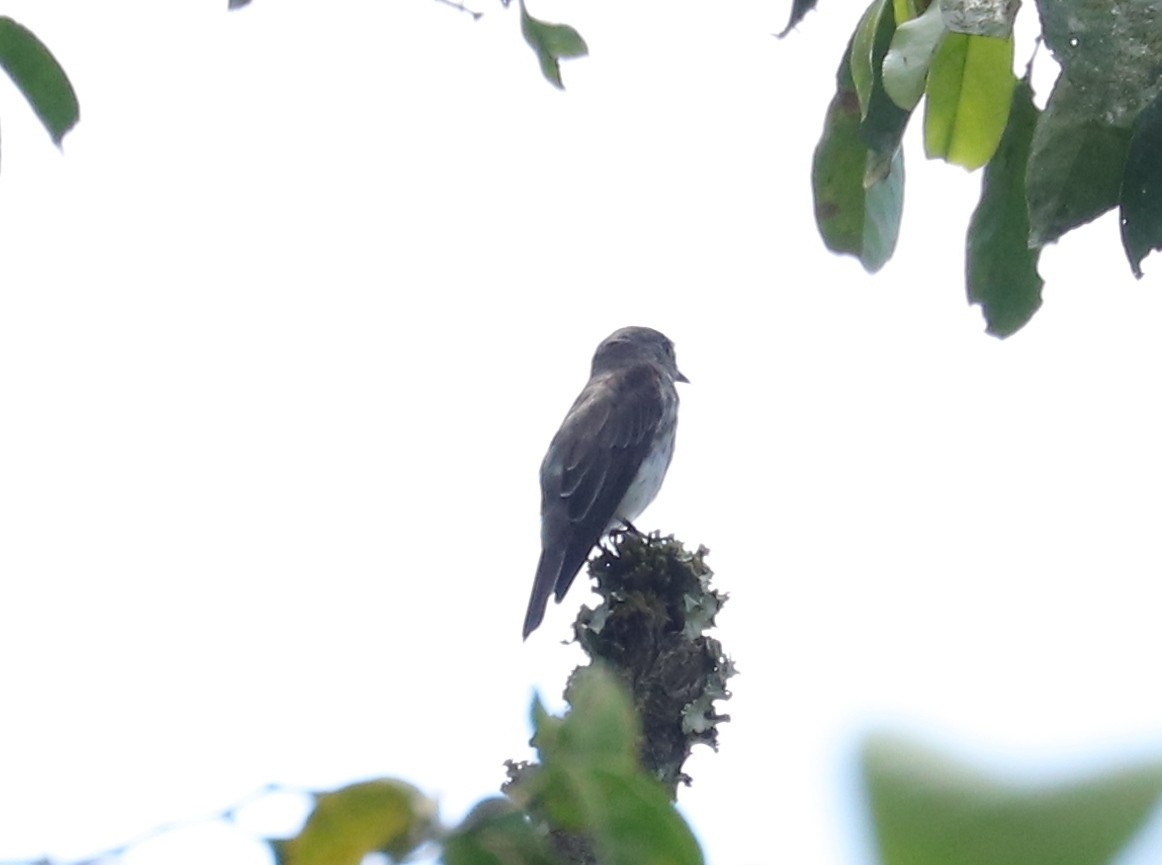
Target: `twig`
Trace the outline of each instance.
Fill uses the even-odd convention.
[[[250,804],[272,794],[310,795],[310,791],[272,783],[257,789],[223,810],[209,815],[172,821],[152,828],[122,843],[79,859],[68,860],[43,857],[33,860],[0,860],[0,865],[97,865],[122,858],[131,850],[155,838],[197,825],[219,821],[234,822],[238,811]]]
[[[434,1],[451,7],[472,16],[473,20],[478,20],[482,17],[483,12],[473,10],[468,8],[464,5],[463,0],[436,0]]]

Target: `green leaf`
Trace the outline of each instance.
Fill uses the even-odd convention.
[[[893,0],[894,18],[898,26],[908,21],[917,16],[917,9],[914,0]]]
[[[0,16],[0,65],[20,90],[49,133],[54,143],[59,146],[65,134],[79,121],[79,105],[75,93],[64,70],[45,46],[34,34],[12,19]]]
[[[972,170],[985,164],[995,152],[1007,120],[1015,78],[1012,72],[1013,40],[949,32],[943,40],[932,61],[928,77],[925,125],[925,145],[929,158],[941,158]]]
[[[583,832],[592,841],[600,862],[610,865],[702,865],[702,854],[691,831],[672,805],[662,785],[640,768],[637,759],[638,726],[628,694],[612,674],[600,668],[585,668],[571,680],[568,696],[573,708],[563,720],[547,716],[536,701],[533,712],[536,726],[534,741],[542,760],[538,771],[523,776],[511,793],[517,801],[527,803],[534,813],[545,812],[557,828],[572,832]]]
[[[865,188],[869,165],[876,157],[869,149],[861,132],[859,104],[852,81],[849,62],[850,52],[845,52],[837,76],[837,90],[828,109],[823,133],[814,153],[812,177],[817,225],[826,246],[834,252],[856,256],[868,272],[875,272],[889,259],[895,247],[902,210],[904,176],[902,151],[898,148],[891,156],[887,172]]]
[[[930,62],[947,31],[938,3],[934,1],[924,14],[898,26],[882,65],[884,89],[897,105],[909,111],[915,108],[924,92]]]
[[[869,187],[886,177],[899,147],[911,113],[903,109],[892,100],[884,88],[882,65],[896,32],[893,5],[885,3],[875,35],[871,59],[873,78],[867,104],[863,112],[860,134],[872,152],[865,169],[864,186]]]
[[[902,149],[897,149],[891,161],[888,173],[867,188],[865,195],[865,215],[861,261],[866,270],[871,273],[877,272],[892,256],[897,242],[902,214],[905,173]]]
[[[1130,130],[1108,125],[1094,118],[1082,104],[1089,100],[1067,77],[1060,76],[1034,132],[1027,174],[1027,199],[1030,218],[1029,245],[1038,247],[1056,240],[1066,232],[1099,216],[1116,205],[1119,199],[1130,137]]]
[[[575,29],[567,25],[547,23],[534,18],[528,14],[524,1],[520,1],[521,30],[526,41],[536,54],[545,78],[556,87],[563,89],[559,65],[559,59],[585,56],[588,52],[587,45]]]
[[[845,53],[841,67],[837,90],[828,108],[822,135],[814,153],[812,177],[817,227],[827,247],[835,252],[860,256],[863,248],[864,196],[863,177],[867,162],[868,148],[860,136],[860,112],[858,98],[852,85],[848,57]]]
[[[576,675],[570,682],[565,695],[572,708],[561,727],[561,742],[575,755],[584,755],[588,760],[600,759],[609,765],[630,771],[637,766],[637,746],[640,733],[638,721],[629,696],[613,676],[599,667],[591,667]]]
[[[1088,120],[1128,130],[1138,115],[1162,90],[1162,68],[1157,60],[1162,54],[1162,3],[1157,0],[1037,0],[1044,39],[1062,68],[1062,77],[1069,79],[1076,92],[1071,95],[1074,110]]]
[[[359,865],[366,854],[383,851],[398,860],[432,837],[435,805],[412,786],[401,781],[382,779],[354,784],[335,791],[318,795],[315,807],[298,836],[289,840],[272,843],[278,865]]]
[[[849,45],[850,75],[859,104],[861,117],[866,117],[870,104],[873,85],[878,73],[875,52],[877,37],[885,13],[892,8],[889,0],[873,0],[860,19]]]
[[[1162,765],[1143,766],[1067,784],[1022,786],[1000,783],[911,743],[877,737],[864,745],[862,764],[882,865],[1092,865],[1107,865],[1143,825],[1162,794]]]
[[[1162,7],[1158,0],[1104,0],[1100,5],[1078,0],[1037,0],[1045,39],[1062,69],[1035,134],[1029,163],[1028,194],[1031,222],[1030,243],[1041,246],[1100,215],[1120,202],[1131,132],[1143,110],[1162,93],[1162,27],[1157,26]]]
[[[555,865],[557,860],[550,853],[544,840],[532,827],[527,817],[506,799],[492,798],[483,801],[473,808],[463,822],[444,839],[442,861],[447,865]]]
[[[1021,81],[1014,92],[1008,123],[996,153],[985,168],[979,204],[973,214],[967,234],[966,267],[967,296],[970,303],[981,305],[989,333],[1001,337],[1011,335],[1025,325],[1040,306],[1043,281],[1037,271],[1039,251],[1028,246],[1029,219],[1026,201],[1025,177],[1032,139],[1039,112],[1033,101],[1033,92],[1027,81]]]
[[[1120,193],[1122,243],[1135,277],[1142,278],[1141,261],[1152,250],[1162,250],[1162,94],[1138,116],[1131,135]]]
[[[671,804],[660,784],[640,772],[630,774],[596,769],[592,773],[585,788],[593,840],[600,854],[599,861],[613,865],[664,865],[700,865],[703,861],[701,850],[688,826]]]

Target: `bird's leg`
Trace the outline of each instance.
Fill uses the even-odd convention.
[[[623,517],[619,516],[617,518],[625,527],[623,531],[644,537],[644,534],[633,525],[631,521]]]
[[[615,518],[621,525],[610,529],[599,541],[599,545],[602,550],[606,550],[613,553],[616,549],[619,538],[628,534],[632,534],[644,540],[646,536],[639,530],[627,519],[617,514]]]

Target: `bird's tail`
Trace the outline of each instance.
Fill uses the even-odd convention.
[[[542,622],[549,598],[553,592],[560,574],[564,556],[562,551],[545,549],[542,553],[537,569],[532,591],[523,627],[523,638],[527,638]]]

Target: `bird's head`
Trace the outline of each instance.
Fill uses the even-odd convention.
[[[593,375],[618,369],[636,363],[649,362],[665,372],[675,381],[685,382],[689,381],[677,368],[673,343],[661,332],[648,327],[630,326],[618,330],[605,339],[598,347],[594,355],[592,367]]]

